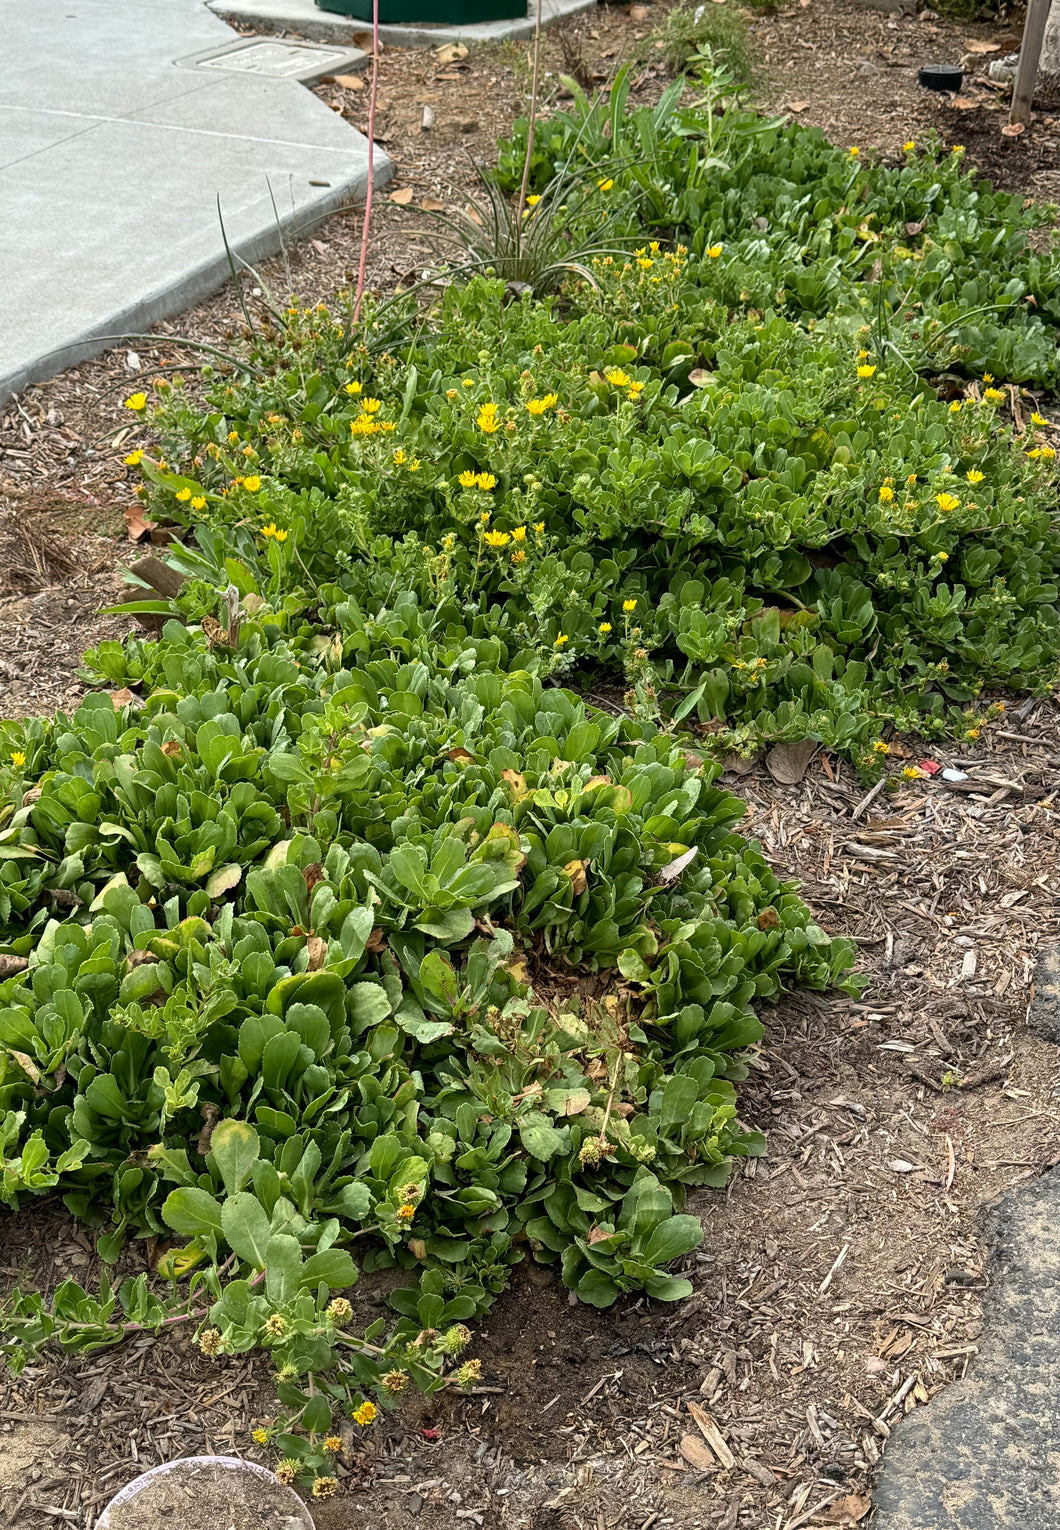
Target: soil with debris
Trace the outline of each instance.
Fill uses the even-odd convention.
[[[870,799],[846,765],[818,754],[795,785],[778,785],[764,762],[727,782],[749,805],[747,825],[778,870],[797,877],[824,927],[857,940],[868,985],[860,1000],[797,993],[763,1015],[768,1036],[740,1093],[743,1119],[768,1134],[767,1156],[741,1164],[726,1191],[695,1198],[707,1235],[687,1264],[695,1295],[675,1309],[640,1300],[600,1313],[575,1304],[547,1268],[526,1266],[475,1334],[485,1376],[471,1396],[413,1400],[356,1440],[347,1425],[336,1500],[311,1503],[318,1530],[370,1523],[386,1530],[627,1530],[780,1530],[857,1524],[868,1514],[871,1476],[894,1421],[961,1375],[976,1355],[983,1271],[977,1209],[1057,1161],[1056,1052],[1024,1024],[1038,950],[1058,939],[1060,708],[1029,702],[986,729],[972,758],[938,757],[966,771],[963,783],[925,777]],[[125,619],[97,614],[122,594],[121,565],[136,557],[135,475],[122,461],[147,435],[120,402],[155,377],[190,371],[180,335],[224,345],[244,323],[230,288],[144,341],[84,364],[0,407],[0,707],[11,716],[76,705],[81,649],[128,629]],[[181,1328],[87,1355],[50,1354],[0,1383],[0,1530],[89,1529],[116,1490],[151,1465],[183,1455],[226,1453],[267,1460],[249,1433],[270,1416],[270,1368],[253,1356],[206,1361]],[[813,0],[755,18],[761,98],[845,142],[890,153],[933,128],[1007,188],[1056,197],[1057,121],[1041,111],[1021,138],[1001,135],[1005,114],[974,85],[1016,33],[1006,28],[876,13],[843,0]],[[389,48],[381,57],[378,133],[398,172],[377,202],[368,283],[383,289],[423,263],[422,209],[462,203],[469,176],[458,150],[484,159],[526,104],[530,78],[526,45],[476,47],[463,59]],[[635,55],[634,100],[655,100],[666,80],[649,35],[664,7],[600,7],[546,40],[546,85],[555,93],[561,71],[599,82]],[[48,1202],[0,1218],[0,1300],[14,1285],[48,1292],[70,1275],[91,1287],[100,1274],[90,1234]],[[261,287],[329,299],[355,274],[360,217],[337,213],[281,260],[261,266]],[[961,56],[973,60],[974,110],[918,90],[914,66]],[[363,128],[367,93],[331,82],[317,93]],[[385,1284],[373,1277],[352,1292],[365,1323],[385,1310]],[[125,1254],[126,1274],[145,1266],[140,1244]]]

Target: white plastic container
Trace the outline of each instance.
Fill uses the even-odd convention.
[[[303,1501],[270,1471],[254,1462],[219,1455],[181,1458],[152,1468],[119,1490],[96,1523],[96,1530],[314,1530],[313,1518]]]

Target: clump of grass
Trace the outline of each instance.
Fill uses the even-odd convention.
[[[714,3],[710,0],[699,0],[699,3],[679,5],[670,10],[658,36],[667,65],[676,73],[685,73],[694,61],[709,53],[715,62],[725,65],[739,83],[747,83],[752,73],[747,22],[741,10],[731,3]]]

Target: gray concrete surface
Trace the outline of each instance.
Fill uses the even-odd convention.
[[[1060,1523],[1060,1171],[1053,1170],[1040,1180],[1006,1195],[988,1217],[986,1228],[991,1252],[991,1288],[985,1297],[985,1319],[979,1353],[965,1378],[901,1421],[887,1447],[877,1489],[873,1530],[1056,1530]]]
[[[181,312],[226,280],[228,268],[218,216],[218,200],[230,244],[247,260],[257,260],[280,244],[273,197],[286,235],[306,229],[328,211],[362,197],[367,184],[367,141],[295,80],[179,67],[175,61],[234,40],[233,32],[199,0],[4,0],[0,47],[0,399],[107,347],[102,337],[145,330],[158,319]],[[388,157],[376,149],[377,181],[392,174]]]
[[[294,30],[309,38],[324,40],[346,40],[371,28],[368,22],[319,9],[314,0],[209,0],[215,12],[241,21]],[[446,42],[494,42],[523,39],[534,35],[536,4],[530,0],[526,17],[462,26],[426,24],[386,24],[380,26],[380,38],[387,46],[404,47],[436,46]],[[545,24],[595,8],[597,0],[543,0],[543,20]]]

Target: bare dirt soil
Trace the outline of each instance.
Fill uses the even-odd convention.
[[[768,1035],[741,1093],[743,1119],[768,1133],[767,1157],[745,1163],[725,1191],[696,1198],[706,1240],[686,1264],[696,1292],[676,1310],[638,1300],[601,1314],[573,1303],[546,1268],[525,1267],[475,1335],[484,1380],[470,1397],[413,1401],[348,1446],[338,1463],[340,1496],[312,1506],[319,1529],[532,1530],[785,1530],[857,1523],[869,1513],[872,1470],[899,1415],[924,1404],[974,1359],[984,1277],[976,1219],[979,1207],[1057,1162],[1056,1054],[1024,1024],[1038,949],[1058,937],[1060,708],[1033,702],[1011,710],[960,760],[966,783],[921,779],[870,800],[845,766],[818,756],[799,786],[778,786],[763,763],[728,783],[748,802],[748,826],[779,870],[798,878],[826,929],[855,937],[869,984],[861,999],[796,994],[763,1015]],[[230,287],[178,321],[0,405],[0,708],[16,716],[76,705],[81,650],[129,628],[125,619],[96,614],[119,595],[134,477],[121,460],[144,434],[120,401],[150,378],[191,369],[178,335],[224,343],[243,323]],[[264,1455],[249,1439],[271,1405],[268,1369],[246,1358],[206,1361],[182,1331],[89,1355],[53,1355],[0,1383],[0,1530],[89,1529],[112,1494],[148,1466],[183,1454]],[[809,0],[755,18],[759,100],[821,126],[838,142],[889,153],[933,130],[1003,185],[1041,199],[1060,190],[1057,119],[1042,110],[1023,138],[1004,138],[994,92],[975,86],[992,54],[968,51],[972,41],[1010,51],[1019,29],[877,13],[842,0]],[[422,206],[461,204],[471,172],[462,151],[484,159],[526,104],[529,56],[523,46],[475,49],[462,61],[395,49],[381,55],[378,133],[398,173],[379,201],[368,280],[385,289],[424,259]],[[622,60],[636,56],[634,96],[651,101],[665,82],[650,36],[663,6],[599,7],[546,44],[547,87],[578,67],[602,84]],[[0,1296],[15,1285],[47,1291],[68,1275],[90,1284],[99,1272],[90,1235],[52,1204],[13,1216],[0,1210]],[[336,214],[282,260],[261,267],[262,283],[316,302],[348,284],[356,265],[359,215]],[[967,108],[917,89],[916,64],[968,57]],[[366,92],[329,83],[318,93],[363,128]],[[383,1311],[384,1287],[365,1280],[357,1304]]]

